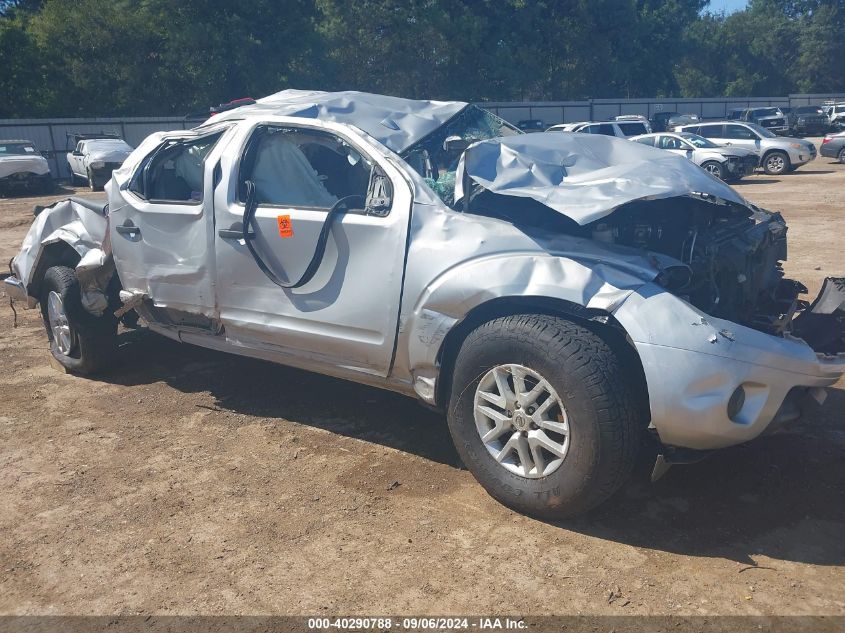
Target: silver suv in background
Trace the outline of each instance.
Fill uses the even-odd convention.
[[[720,146],[737,146],[755,151],[761,158],[760,164],[766,173],[772,175],[779,175],[792,171],[798,167],[815,159],[817,154],[815,144],[803,139],[777,136],[767,129],[753,123],[737,121],[723,121],[680,126],[674,130],[678,132],[686,132],[700,135]]]

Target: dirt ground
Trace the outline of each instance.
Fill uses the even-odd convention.
[[[0,613],[9,614],[688,614],[845,614],[845,383],[831,390],[825,407],[783,433],[723,451],[698,464],[674,468],[654,486],[647,481],[652,463],[644,456],[631,483],[607,504],[580,520],[549,524],[516,514],[493,501],[460,465],[442,418],[401,396],[267,363],[183,346],[143,330],[122,333],[121,368],[93,380],[63,374],[50,367],[46,340],[37,311],[21,312],[16,330],[4,298],[0,311],[0,399]],[[842,237],[845,226],[845,166],[822,158],[782,178],[756,175],[736,186],[741,194],[762,207],[782,211],[791,225],[788,275],[804,280],[814,295],[825,275],[845,272]],[[32,198],[0,199],[0,254],[5,262],[16,252],[31,219]]]

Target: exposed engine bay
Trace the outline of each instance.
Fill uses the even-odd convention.
[[[808,291],[800,282],[784,278],[783,263],[787,257],[787,225],[780,213],[693,197],[635,201],[624,205],[602,220],[580,226],[530,200],[509,198],[476,189],[469,205],[470,211],[513,221],[530,232],[540,226],[605,243],[624,246],[669,256],[680,263],[676,266],[664,266],[656,281],[707,314],[775,335],[791,334],[804,338],[817,351],[827,353],[845,352],[845,343],[839,334],[845,322],[845,315],[840,308],[829,314],[812,313],[817,306],[800,297]],[[825,285],[829,304],[835,304],[830,293],[843,293],[837,305],[845,299],[845,289],[839,279]]]
[[[658,279],[660,283],[706,313],[771,333],[783,333],[792,314],[807,306],[797,298],[807,290],[801,283],[784,279],[782,263],[787,257],[787,227],[780,214],[688,198],[633,202],[624,206],[608,217],[589,226],[592,239],[665,254],[687,265],[664,269]]]

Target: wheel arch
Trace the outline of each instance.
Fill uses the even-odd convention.
[[[66,266],[74,269],[80,261],[82,256],[74,247],[71,242],[63,240],[56,241],[43,245],[32,271],[31,277],[27,286],[27,291],[30,296],[40,300],[41,288],[47,270],[54,266]]]
[[[476,306],[451,328],[443,339],[437,354],[438,373],[434,389],[435,407],[445,410],[451,396],[451,382],[456,360],[462,344],[469,334],[483,324],[496,319],[523,314],[534,314],[562,318],[576,323],[588,329],[606,341],[618,355],[634,381],[635,392],[643,396],[643,411],[647,416],[650,409],[645,374],[639,354],[621,324],[608,312],[602,309],[590,308],[563,299],[544,296],[509,296],[492,299]]]

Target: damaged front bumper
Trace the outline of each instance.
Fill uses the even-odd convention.
[[[818,353],[803,340],[789,336],[782,338],[709,316],[655,284],[647,284],[631,295],[613,314],[633,341],[641,359],[648,387],[652,422],[663,444],[701,450],[722,448],[751,440],[776,425],[799,417],[801,404],[809,397],[823,399],[823,388],[835,384],[845,372],[845,353]],[[842,338],[845,294],[827,293],[827,306],[821,306],[836,323],[838,338]]]

